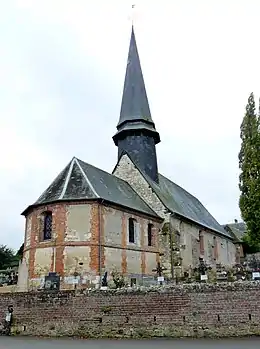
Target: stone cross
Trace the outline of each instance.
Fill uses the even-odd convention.
[[[158,278],[161,277],[162,277],[162,272],[167,269],[163,267],[162,268],[160,262],[158,262],[157,265],[156,269],[154,269],[151,271],[157,272]],[[163,285],[163,281],[160,280],[160,285]]]

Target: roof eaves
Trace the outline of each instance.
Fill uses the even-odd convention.
[[[152,209],[150,210],[154,213],[153,214],[146,212],[142,211],[144,210],[139,210],[117,203],[114,202],[106,199],[98,198],[97,200],[100,202],[108,203],[108,204],[119,207],[126,209],[130,211],[132,211],[143,215],[155,218],[160,221],[163,221],[163,218],[162,218],[155,213]]]
[[[214,229],[214,228],[207,225],[203,223],[190,218],[187,216],[185,216],[176,211],[172,211],[169,207],[166,208],[174,214],[178,214],[177,215],[195,223],[200,226],[215,232],[222,235],[223,236],[232,240],[233,240],[233,237],[227,233],[226,233],[220,230]]]
[[[38,207],[45,206],[52,204],[60,203],[64,203],[69,202],[67,203],[84,201],[100,202],[107,203],[107,204],[122,208],[127,209],[130,211],[136,212],[140,214],[140,213],[147,216],[155,218],[160,221],[164,220],[159,216],[151,209],[153,213],[143,212],[145,211],[135,209],[109,200],[99,197],[97,198],[93,198],[89,199],[85,198],[77,199],[62,199],[49,202],[46,202],[38,204],[34,204],[27,207],[21,214],[21,215],[26,216],[28,212],[33,209]]]

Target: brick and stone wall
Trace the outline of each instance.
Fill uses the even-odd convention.
[[[221,236],[210,230],[207,230],[196,224],[186,222],[176,216],[172,217],[171,215],[153,191],[146,180],[127,155],[125,153],[121,158],[115,169],[113,174],[129,183],[142,198],[158,215],[164,219],[165,227],[170,221],[172,233],[179,232],[180,238],[180,255],[182,259],[182,264],[181,269],[182,273],[197,266],[200,255],[204,258],[207,263],[213,267],[218,263],[228,266],[235,265],[235,260],[236,250],[235,246],[231,240]],[[164,254],[161,258],[161,262],[166,269],[165,273],[169,278],[173,272],[171,267],[172,261],[170,248],[169,233],[168,234],[160,235],[159,238],[159,246]],[[201,231],[204,245],[203,253],[201,253],[199,245],[199,235]]]
[[[9,304],[14,305],[14,317],[15,321],[13,330],[18,331],[23,335],[37,335],[60,336],[64,335],[90,337],[113,337],[117,338],[124,337],[176,337],[189,336],[193,337],[202,336],[238,336],[260,334],[260,283],[254,282],[237,283],[217,285],[201,284],[159,288],[128,290],[92,291],[81,293],[70,291],[63,291],[59,293],[38,293],[2,294],[0,300],[0,318],[4,319],[5,312]]]
[[[90,283],[99,284],[99,275],[107,271],[109,275],[114,270],[125,275],[129,279],[140,279],[154,277],[153,270],[156,266],[159,257],[158,236],[161,222],[145,215],[111,206],[102,205],[95,202],[86,202],[66,203],[62,202],[57,204],[43,205],[34,209],[26,218],[25,246],[23,260],[19,273],[18,287],[22,291],[40,286],[44,281],[44,277],[50,272],[57,272],[61,278],[62,287],[67,289],[74,288],[73,281],[77,272],[82,287]],[[43,241],[42,237],[43,233],[42,217],[45,211],[52,212],[52,239]],[[134,218],[136,227],[134,243],[128,243],[128,218]],[[153,225],[153,245],[148,247],[147,229],[149,223]]]
[[[182,257],[182,267],[183,271],[188,271],[191,266],[194,267],[198,266],[199,257],[202,257],[206,263],[212,267],[215,267],[218,262],[225,266],[233,266],[236,261],[236,247],[231,240],[214,232],[201,227],[201,226],[184,221],[174,215],[170,220],[171,224],[171,227],[174,233],[179,235],[180,256]]]

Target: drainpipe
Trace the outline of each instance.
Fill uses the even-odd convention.
[[[101,241],[102,243],[101,236],[101,231],[102,213],[102,207],[104,200],[102,200],[98,207],[98,217],[99,235],[99,273],[100,279],[99,284],[99,288],[101,288],[101,282],[102,264],[102,246]]]

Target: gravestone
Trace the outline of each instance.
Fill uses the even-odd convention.
[[[45,276],[44,287],[45,290],[52,290],[59,291],[60,287],[60,276],[55,272],[49,272],[48,276]]]
[[[99,289],[103,290],[107,290],[108,288],[108,281],[107,279],[108,275],[107,271],[106,271],[103,276],[102,279],[101,284],[101,288]]]

